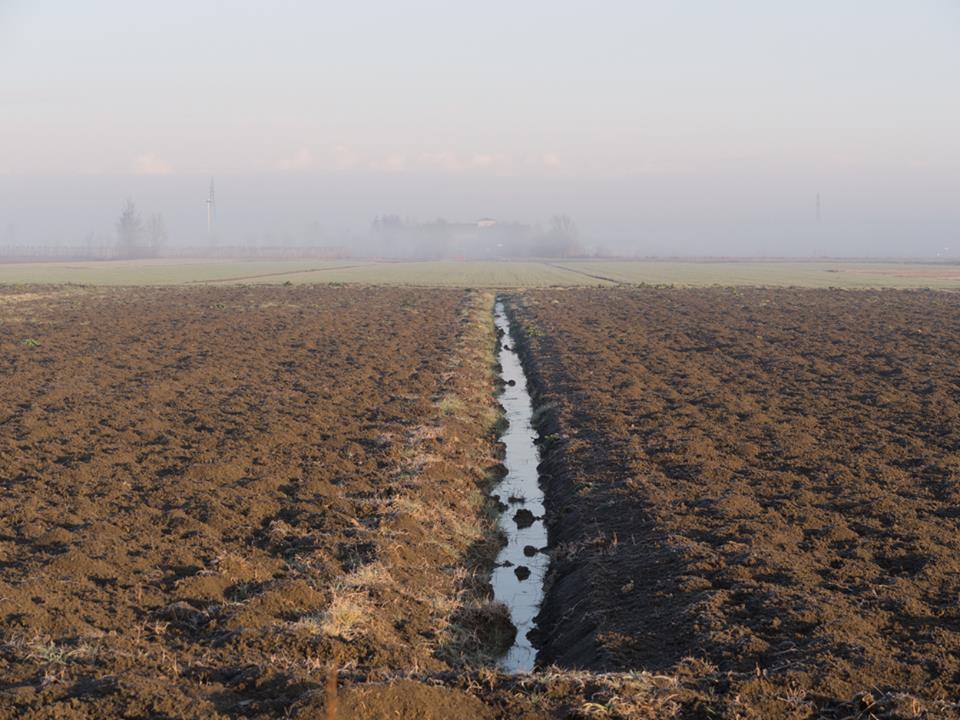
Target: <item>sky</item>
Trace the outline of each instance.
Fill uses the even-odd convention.
[[[296,233],[316,221],[336,236],[362,231],[378,213],[467,221],[484,216],[535,222],[560,212],[573,216],[590,240],[625,252],[710,255],[742,254],[930,256],[960,250],[960,4],[955,0],[810,0],[798,4],[752,0],[450,2],[358,0],[354,2],[143,2],[0,0],[0,234],[25,242],[75,243],[90,232],[109,233],[125,198],[131,195],[145,213],[162,212],[180,243],[202,239],[208,178],[216,175],[221,232],[231,234],[272,231]],[[816,220],[816,193],[821,193],[821,221]]]

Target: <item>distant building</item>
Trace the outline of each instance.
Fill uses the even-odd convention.
[[[489,217],[482,217],[477,220],[468,222],[451,222],[441,218],[431,222],[423,223],[393,215],[383,215],[375,218],[371,226],[370,245],[375,255],[383,257],[468,259],[488,259],[527,255],[537,232],[533,226],[515,222],[505,222]]]

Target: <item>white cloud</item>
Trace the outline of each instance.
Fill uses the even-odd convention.
[[[137,175],[171,175],[174,171],[173,166],[153,153],[147,153],[137,157],[133,163],[133,172]]]
[[[561,160],[557,153],[549,152],[542,155],[541,162],[543,167],[550,170],[560,170],[564,167]]]
[[[312,169],[316,166],[316,161],[312,151],[304,147],[297,150],[289,156],[280,159],[275,165],[276,169],[292,171],[300,171]]]
[[[302,172],[314,170],[349,170],[355,168],[361,164],[363,160],[361,156],[350,147],[343,144],[337,144],[317,152],[307,147],[302,147],[275,162],[273,168],[281,171]]]
[[[391,153],[379,159],[375,159],[368,164],[370,168],[381,172],[396,173],[405,171],[408,167],[406,156],[401,153]]]
[[[362,152],[351,146],[338,143],[316,151],[304,146],[273,163],[273,169],[290,172],[370,170],[375,172],[392,174],[423,171],[436,173],[508,175],[518,171],[558,172],[566,168],[556,153],[516,157],[508,153],[496,151],[458,151],[446,149],[432,150],[413,155],[389,150],[382,153]]]
[[[339,169],[350,169],[354,168],[360,163],[361,159],[357,153],[351,147],[337,143],[331,150],[331,158],[333,166]]]
[[[509,169],[512,165],[512,159],[509,155],[502,153],[475,153],[464,155],[450,151],[443,151],[439,152],[426,153],[419,156],[417,160],[417,166],[426,169],[456,172],[479,170],[480,171],[503,171]]]
[[[475,153],[470,158],[467,166],[471,169],[493,169],[499,167],[508,162],[507,157],[500,155],[495,155],[484,153]]]
[[[456,153],[448,152],[434,152],[422,154],[418,159],[418,164],[426,168],[446,170],[457,170],[461,169],[459,158]]]

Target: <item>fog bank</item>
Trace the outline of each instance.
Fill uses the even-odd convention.
[[[605,178],[509,177],[463,177],[421,174],[403,176],[373,173],[236,175],[216,177],[216,242],[220,245],[324,245],[361,247],[377,217],[396,216],[411,224],[433,223],[439,219],[454,224],[476,223],[482,217],[544,229],[556,214],[574,218],[586,249],[620,255],[689,256],[793,256],[934,257],[960,250],[960,204],[944,188],[960,187],[960,175],[945,169],[917,168],[867,172],[836,172],[826,178],[798,174],[770,175],[731,166],[723,172]],[[116,239],[116,224],[126,198],[132,198],[144,217],[161,213],[168,228],[168,250],[201,250],[208,246],[206,204],[209,176],[20,177],[0,177],[0,246],[23,245],[79,247],[91,237],[105,243]],[[398,248],[399,254],[416,255],[415,247]]]

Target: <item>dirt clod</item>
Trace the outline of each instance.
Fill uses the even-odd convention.
[[[513,519],[518,528],[525,528],[530,526],[535,522],[536,518],[532,511],[525,508],[521,508],[514,514]]]

